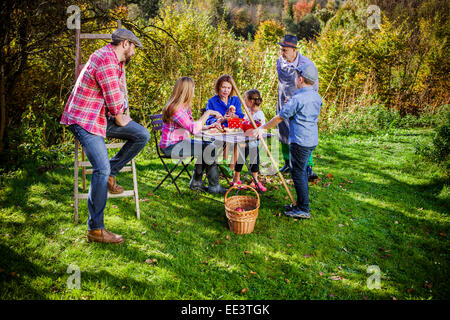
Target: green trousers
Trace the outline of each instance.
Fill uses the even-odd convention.
[[[281,146],[281,150],[284,161],[289,161],[289,144],[285,144],[280,142]],[[313,161],[312,153],[311,155],[308,162],[307,166],[313,167],[314,166]]]

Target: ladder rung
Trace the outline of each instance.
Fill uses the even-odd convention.
[[[132,170],[132,168],[128,166],[124,167],[118,172],[131,172]],[[94,169],[86,169],[85,172],[87,174],[92,174],[93,170]]]
[[[79,161],[78,163],[78,167],[92,167],[91,163],[88,161]],[[131,161],[128,163],[126,164],[129,164],[131,163]]]
[[[125,197],[129,197],[134,196],[134,190],[127,190],[120,194],[112,194],[108,192],[108,198],[114,198]],[[88,197],[88,193],[79,193],[77,197],[79,199],[87,199]]]
[[[111,34],[97,34],[81,33],[80,35],[80,39],[111,39]]]
[[[112,148],[120,148],[126,143],[109,143],[111,144],[106,144],[106,147],[107,149]]]

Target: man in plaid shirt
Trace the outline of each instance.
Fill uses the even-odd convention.
[[[76,138],[80,143],[93,167],[92,179],[89,190],[88,203],[89,216],[87,224],[88,228],[88,241],[111,243],[120,243],[124,241],[123,237],[106,230],[104,224],[104,209],[106,205],[108,191],[115,194],[121,193],[125,190],[116,183],[115,177],[121,169],[139,153],[149,140],[148,130],[125,115],[125,111],[128,106],[128,102],[124,64],[127,64],[135,53],[135,47],[143,47],[140,41],[130,30],[118,29],[112,35],[112,42],[96,51],[92,54],[77,79],[62,116],[61,123],[67,125]],[[106,147],[104,137],[119,138],[127,141],[120,151],[110,159]]]

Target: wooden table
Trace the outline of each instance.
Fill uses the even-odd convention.
[[[228,143],[232,145],[239,144],[244,144],[253,141],[260,140],[256,137],[251,137],[245,136],[244,132],[234,133],[210,134],[206,131],[202,131],[194,136],[203,140],[211,140],[215,143],[220,145],[224,143]],[[244,160],[244,162],[249,172],[251,171],[250,166],[245,156],[245,152],[243,155],[241,148],[237,147],[238,152]],[[253,176],[250,174],[255,185],[258,191],[262,193],[258,185]],[[265,139],[274,135],[266,132],[261,136]]]

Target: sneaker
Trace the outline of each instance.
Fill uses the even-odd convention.
[[[290,169],[289,163],[287,161],[284,166],[279,170],[279,172],[284,173],[289,173]]]
[[[294,209],[296,210],[288,211],[284,212],[285,215],[289,217],[297,218],[308,219],[310,218],[310,213],[302,211],[298,209]]]
[[[240,186],[241,186],[242,187],[237,188],[239,189],[243,189],[245,190],[248,188],[244,186],[243,186],[240,185],[242,185],[242,181],[240,180],[236,181],[238,182],[232,182],[231,180],[230,184],[229,182],[230,186],[235,186],[233,185]]]
[[[257,185],[262,192],[266,192],[267,190],[267,188],[260,182],[259,181]],[[250,185],[253,188],[258,189],[253,181]]]
[[[288,205],[284,205],[284,207],[286,211],[290,211],[297,210],[297,209],[296,205],[290,204]]]

